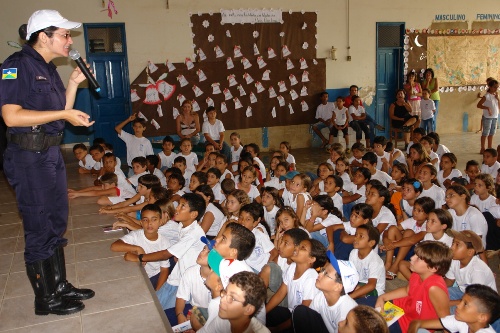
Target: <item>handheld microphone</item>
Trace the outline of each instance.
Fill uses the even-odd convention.
[[[98,92],[100,91],[100,86],[96,79],[84,62],[80,54],[77,50],[71,50],[69,53],[70,58],[74,60],[80,69],[87,79],[91,88]]]

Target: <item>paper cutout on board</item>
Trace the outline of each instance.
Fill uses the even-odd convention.
[[[226,63],[227,69],[231,69],[234,68],[234,64],[231,57],[228,57],[226,61]]]
[[[192,89],[195,94],[195,97],[198,97],[202,95],[203,93],[203,92],[200,88],[195,85],[194,86],[193,84]]]
[[[216,82],[211,85],[213,90],[212,93],[213,94],[221,94],[222,92],[220,88],[220,83]]]
[[[290,93],[292,100],[296,100],[299,96],[298,95],[294,89],[292,89],[291,88]]]
[[[305,30],[307,28],[307,24],[308,23],[304,22],[302,28],[302,30]]]
[[[289,77],[290,82],[291,86],[293,86],[297,84],[298,82],[296,78],[293,74],[290,74]]]
[[[294,112],[293,107],[291,103],[288,104],[289,112],[290,114],[294,114]]]
[[[300,64],[300,69],[306,69],[308,68],[307,61],[303,58],[302,58],[299,60]]]
[[[287,70],[290,70],[294,68],[294,67],[293,63],[291,59],[287,59],[287,64],[286,62],[287,66]]]
[[[177,97],[177,99],[179,102],[182,107],[182,103],[187,99],[181,94],[180,93]]]
[[[237,88],[240,94],[240,96],[245,96],[246,94],[246,93],[242,85],[240,83]]]
[[[248,106],[246,110],[246,117],[251,117],[252,115],[252,107]]]
[[[193,110],[194,111],[196,112],[200,110],[200,107],[196,100],[192,100],[191,102]]]
[[[147,104],[152,105],[161,103],[161,101],[159,98],[159,94],[157,88],[156,90],[156,85],[150,84],[146,89],[146,96],[143,102],[145,104]]]
[[[273,86],[269,87],[268,92],[269,90],[269,98],[273,98],[277,96],[277,95],[273,87],[271,87]]]
[[[302,77],[301,81],[303,82],[307,82],[311,81],[309,79],[309,73],[308,71],[304,71],[302,75]]]
[[[166,61],[166,65],[169,71],[170,72],[175,70],[177,68],[167,59]]]
[[[300,96],[308,96],[307,88],[304,84],[303,87],[301,89]]]
[[[226,113],[228,110],[225,102],[222,102],[221,105],[221,109],[220,107],[221,113]]]
[[[229,38],[231,38],[231,35],[230,30],[226,30],[226,36]]]
[[[219,58],[224,57],[224,54],[220,47],[217,44],[214,48],[214,50],[216,54],[216,58]]]
[[[189,58],[185,58],[185,63],[188,70],[190,70],[194,68],[194,65],[191,59]]]
[[[303,100],[301,102],[301,107],[303,112],[309,110],[308,104]]]
[[[156,130],[160,129],[160,125],[153,119],[152,118],[151,123],[155,128]]]
[[[204,72],[200,69],[198,70],[196,71],[198,72],[196,72],[199,78],[199,82],[205,81],[207,78]]]
[[[257,88],[257,93],[260,93],[264,91],[265,90],[262,84],[258,81],[255,84],[256,90]]]
[[[163,111],[160,103],[157,107],[157,112],[159,116],[159,117],[163,117]]]
[[[247,84],[249,84],[253,82],[254,81],[252,77],[251,78],[250,74],[246,73],[243,76],[243,77],[245,80]]]
[[[318,61],[315,59],[313,59],[313,64],[316,65],[318,64]]]
[[[161,93],[163,95],[164,101],[166,101],[170,99],[173,95],[176,89],[176,85],[172,85],[162,80],[158,80],[156,83],[156,88],[160,94]]]
[[[277,114],[276,116],[276,109],[277,108],[273,107],[271,114],[273,118],[276,118]]]
[[[188,83],[188,82],[185,77],[181,74],[177,77],[177,79],[179,82],[181,87],[183,87],[189,84]]]
[[[283,57],[287,57],[291,55],[291,52],[287,46],[288,45],[283,45],[282,48],[282,53]]]
[[[235,104],[235,109],[238,109],[243,107],[243,106],[240,101],[236,96],[233,100]]]
[[[197,51],[198,57],[199,55],[199,60],[202,61],[207,59],[206,55],[205,54],[201,48],[200,47]]]
[[[234,56],[235,58],[242,57],[243,55],[241,51],[241,46],[237,45],[235,45],[234,48]]]
[[[258,47],[256,43],[253,44],[253,48],[254,56],[261,54],[260,53]]]
[[[277,100],[279,101],[279,105],[282,107],[283,106],[285,106],[285,100],[283,96],[279,95],[278,97],[277,95]]]
[[[212,99],[209,97],[207,97],[206,100],[207,106],[214,106],[214,102],[213,99]]]
[[[147,122],[148,121],[148,117],[147,119],[141,111],[139,111],[137,115],[139,117],[143,119]]]
[[[137,93],[137,90],[135,89],[131,89],[131,101],[134,102],[139,101],[140,99],[140,98]]]
[[[154,73],[157,69],[158,71],[158,67],[155,64],[150,61],[148,61],[148,67],[149,73]]]
[[[262,80],[270,80],[270,75],[271,71],[269,70],[265,70],[267,71],[264,71],[262,76]]]
[[[257,102],[257,98],[255,94],[252,92],[250,92],[250,103],[252,104]]]
[[[238,84],[236,80],[236,78],[234,74],[229,74],[231,75],[227,76],[227,79],[229,83],[229,87],[230,87],[234,86]]]
[[[175,120],[180,114],[178,109],[174,107],[173,108],[173,119]]]
[[[273,48],[269,47],[268,50],[268,57],[269,59],[277,57],[276,56],[276,54]]]
[[[257,64],[258,64],[260,69],[264,68],[267,64],[264,60],[262,56],[259,56],[257,59]]]
[[[241,60],[241,61],[243,65],[244,69],[248,69],[248,68],[252,67],[252,66],[251,62],[246,58],[244,56]]]
[[[224,97],[225,95],[225,100],[229,100],[233,98],[233,97],[229,89],[227,88],[226,87],[223,91]]]
[[[283,92],[287,91],[286,85],[284,81],[279,81],[278,84],[279,88],[279,92]]]

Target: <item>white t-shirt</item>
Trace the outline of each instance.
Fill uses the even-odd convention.
[[[277,213],[279,209],[279,207],[275,205],[271,210],[271,211],[268,212],[266,208],[264,206],[264,219],[267,223],[269,226],[271,230],[271,235],[274,236],[276,227],[276,220],[275,218]]]
[[[332,158],[330,158],[325,162],[329,164],[333,167],[334,172],[336,170],[336,166],[335,162],[330,159]]]
[[[183,155],[182,151],[175,156],[177,157],[181,156],[185,158],[186,160],[186,171],[193,173],[196,171],[196,165],[198,165],[198,158],[196,153],[192,152],[191,153],[187,155]]]
[[[419,196],[420,197],[428,197],[434,200],[435,204],[435,208],[441,208],[445,203],[445,191],[441,188],[435,184],[431,184],[433,185],[428,189],[427,190],[423,189],[423,190]]]
[[[435,239],[432,233],[426,233],[422,241],[438,241],[445,244],[449,247],[451,248],[451,246],[453,242],[453,238],[448,235],[445,232],[443,235],[440,239]]]
[[[281,182],[280,183],[279,178],[275,177],[272,177],[271,180],[268,181],[264,183],[264,187],[273,187],[279,190],[284,189],[286,184],[285,181]]]
[[[378,169],[374,172],[376,173],[371,175],[371,179],[375,179],[378,180],[386,187],[391,183],[393,182],[392,177],[385,172]]]
[[[202,133],[204,134],[208,134],[212,139],[216,141],[220,140],[220,134],[221,132],[225,132],[225,129],[222,122],[218,119],[216,119],[214,124],[213,125],[208,121],[203,122],[202,127]]]
[[[439,144],[437,150],[435,151],[439,157],[439,159],[441,159],[443,154],[445,153],[449,153],[450,151],[447,147],[441,144]]]
[[[381,223],[388,223],[388,224],[384,230],[384,232],[392,225],[396,226],[397,222],[395,217],[391,210],[385,206],[382,206],[378,215],[372,219],[373,226],[376,227]],[[380,240],[382,240],[383,232],[380,235]]]
[[[221,318],[217,315],[214,319],[204,325],[198,332],[201,333],[211,333],[215,332],[220,333],[231,333],[231,325],[229,321]],[[252,317],[250,323],[249,327],[241,333],[270,333],[269,329],[260,322],[256,317]]]
[[[349,311],[358,305],[349,295],[345,295],[341,296],[335,304],[331,306],[329,306],[323,293],[319,291],[314,298],[310,306],[311,309],[314,310],[320,314],[326,327],[329,332],[338,333],[338,323],[346,318]]]
[[[250,266],[244,261],[236,260],[230,260],[226,259],[220,262],[219,268],[220,276],[223,287],[226,288],[229,282],[230,277],[231,277],[235,274],[243,271],[254,272]]]
[[[200,238],[206,235],[196,220],[190,225],[184,228],[182,223],[178,223],[179,241],[175,244],[169,247],[168,250],[173,256],[177,257],[178,261],[168,278],[167,282],[173,286],[178,286],[184,273],[187,268],[196,264],[196,259],[203,248],[205,244],[201,242]]]
[[[366,113],[364,107],[360,105],[357,108],[352,105],[349,107],[348,113],[349,111],[349,122],[353,121],[353,119],[352,114],[353,114],[358,117],[359,117]]]
[[[327,218],[324,219],[318,218],[317,217],[314,224],[320,224],[324,227],[323,228],[319,230],[321,235],[325,236],[326,238],[326,228],[329,226],[333,225],[342,224],[343,223],[341,219],[340,219],[336,216],[332,214],[328,214]]]
[[[426,232],[426,222],[425,222],[420,226],[417,225],[417,221],[415,219],[411,218],[405,220],[400,224],[403,229],[406,230],[411,230],[416,234],[420,233],[421,232]]]
[[[259,170],[261,173],[262,179],[265,179],[267,174],[266,171],[265,165],[264,164],[259,157],[254,157],[253,159],[259,166]]]
[[[115,169],[115,174],[117,175],[118,181],[117,187],[120,188],[120,197],[124,198],[125,199],[131,198],[137,194],[137,193],[132,186],[127,180],[127,179],[124,174],[123,171],[118,172],[117,173]]]
[[[319,120],[320,119],[324,120],[325,121],[330,121],[335,107],[335,104],[331,102],[327,102],[324,106],[324,104],[320,104],[317,108],[315,118]]]
[[[282,197],[284,205],[285,206],[291,206],[291,205],[293,201],[293,194],[286,189],[286,186],[283,190]]]
[[[498,161],[494,161],[496,162],[491,166],[485,165],[487,164],[482,164],[481,169],[481,173],[485,173],[490,174],[495,180],[498,173],[498,169],[500,168],[500,164]]]
[[[350,223],[351,222],[343,222],[344,228],[344,229],[348,235],[354,236],[357,228],[352,227]]]
[[[171,244],[159,233],[157,240],[153,241],[147,239],[144,233],[144,229],[138,229],[130,232],[122,237],[121,238],[122,241],[128,244],[139,246],[143,249],[146,254],[161,251],[167,249]],[[171,266],[168,260],[163,260],[165,261],[147,262],[144,268],[145,268],[148,277],[152,277],[160,273],[160,267],[167,268]]]
[[[221,176],[219,180],[219,183],[223,183],[221,182],[226,179],[226,175],[230,174],[230,179],[233,179],[234,181],[234,177],[230,170],[226,169],[225,169]]]
[[[397,154],[395,153],[399,152],[399,156],[394,160],[397,161],[402,164],[407,165],[407,162],[405,157],[405,153],[403,153],[400,149],[394,148],[392,155]]]
[[[440,321],[443,327],[447,330],[451,332],[462,333],[469,333],[469,329],[468,325],[464,322],[458,321],[455,317],[454,315],[450,315],[443,318],[440,318]],[[476,331],[476,333],[495,333],[495,331],[490,324],[487,328],[483,328]]]
[[[177,157],[177,154],[173,152],[172,151],[170,155],[167,156],[163,151],[158,154],[159,160],[160,158],[161,164],[160,169],[163,170],[167,169],[172,167],[175,157]]]
[[[225,216],[213,203],[209,203],[206,208],[205,214],[209,212],[214,216],[214,220],[211,226],[206,234],[208,236],[217,236],[218,232],[219,232],[221,227],[222,227],[222,222]]]
[[[496,96],[491,94],[488,92],[484,95],[485,100],[483,104],[485,107],[489,107],[492,114],[490,115],[488,111],[489,110],[483,109],[483,117],[486,118],[498,118],[499,110],[499,104]]]
[[[496,201],[496,197],[492,196],[494,195],[489,195],[487,199],[483,200],[481,200],[479,196],[476,194],[472,194],[470,204],[476,206],[482,213],[487,212],[488,212],[491,207],[496,206],[497,206]]]
[[[421,116],[422,120],[427,120],[433,118],[435,109],[436,109],[434,101],[430,99],[426,100],[422,99],[420,100]]]
[[[208,326],[215,318],[219,318],[218,317],[219,308],[221,300],[220,296],[210,300],[207,310],[208,314],[208,317],[204,327],[210,327]]]
[[[132,162],[133,158],[140,156],[146,157],[148,155],[153,155],[154,153],[151,142],[145,137],[140,138],[127,132],[122,130],[118,137],[122,139],[126,143],[127,157],[127,165],[132,167]]]
[[[479,284],[488,286],[497,292],[497,288],[494,275],[492,271],[487,264],[483,261],[477,256],[474,256],[466,267],[460,268],[460,260],[452,260],[452,262],[449,270],[445,275],[449,280],[454,280],[462,292],[465,292],[466,286],[473,284]]]
[[[385,150],[382,156],[380,156],[377,154],[376,153],[377,158],[377,162],[376,169],[381,170],[383,165],[382,159],[385,158],[389,164],[391,156],[392,155],[388,152],[385,152]],[[373,179],[373,176],[372,177]],[[392,178],[391,179],[392,181]]]
[[[271,241],[268,234],[264,227],[259,224],[259,225],[252,230],[252,232],[255,236],[256,241],[255,246],[250,256],[245,261],[250,267],[259,272],[260,272],[263,266],[268,263],[270,256],[270,252],[274,249],[274,245]]]
[[[244,190],[247,194],[249,196],[250,202],[253,202],[255,198],[260,196],[260,193],[255,185],[252,184],[251,183],[249,192],[247,192]],[[236,186],[237,189],[241,189],[239,186],[239,182]]]
[[[288,310],[293,311],[296,306],[301,305],[304,300],[313,300],[316,295],[319,291],[315,286],[315,284],[318,274],[314,269],[310,268],[305,271],[298,279],[294,280],[294,275],[296,268],[296,263],[292,263],[287,270],[283,277],[283,282],[287,287]]]
[[[223,193],[222,192],[221,186],[219,182],[217,182],[212,188],[212,190],[214,194],[214,200],[219,202],[220,203],[221,203],[226,199]]]
[[[413,213],[413,210],[414,206],[411,206],[406,200],[402,199],[401,199],[400,203],[400,207],[403,213],[404,212],[408,217],[412,217]]]
[[[359,283],[368,283],[368,279],[372,278],[377,279],[376,288],[378,295],[379,296],[385,293],[385,287],[386,273],[385,269],[384,262],[377,253],[373,250],[364,259],[360,259],[358,255],[359,249],[353,249],[349,256],[349,261],[355,266],[357,271],[359,275]]]
[[[296,162],[294,156],[290,154],[289,153],[286,159],[286,162],[290,164],[295,164]]]
[[[91,170],[94,166],[96,163],[96,162],[92,157],[90,154],[86,154],[84,160],[84,162],[80,160],[79,161],[79,166],[87,170]],[[85,165],[84,163],[85,161]]]
[[[356,187],[358,186],[353,184],[353,194],[360,194],[358,195],[362,196],[355,201],[354,200],[355,204],[360,203],[365,203],[366,199],[366,187],[367,186],[363,185],[359,188]]]
[[[172,220],[169,220],[163,225],[159,227],[158,233],[160,234],[169,241],[171,245],[176,244],[179,240],[179,231],[178,227],[179,223]]]
[[[167,186],[167,183],[165,175],[159,169],[155,168],[153,172],[153,175],[157,176],[159,179],[162,186],[165,187]]]
[[[341,108],[343,109],[338,109],[338,107],[336,105],[333,111],[333,112],[335,115],[335,124],[339,126],[343,126],[349,118],[348,113],[348,109],[345,107]]]
[[[454,209],[448,209],[449,212],[453,218],[453,224],[452,229],[458,231],[469,230],[474,231],[477,235],[481,237],[484,248],[486,248],[486,237],[488,229],[487,223],[482,213],[475,207],[469,206],[465,213],[461,216],[457,216],[457,215]]]
[[[457,169],[452,169],[451,173],[446,177],[444,177],[443,173],[445,172],[442,170],[438,171],[437,178],[438,181],[442,189],[446,191],[446,187],[444,185],[444,181],[449,179],[450,181],[452,178],[459,177],[457,178],[462,177],[462,173]]]
[[[433,165],[436,169],[437,170],[441,169],[440,168],[439,166],[440,162],[438,154],[431,150],[430,154],[429,154],[431,161],[435,159],[437,159],[437,160]]]
[[[139,186],[138,185],[138,180],[141,176],[146,175],[150,174],[149,173],[148,171],[145,171],[139,174],[135,174],[128,178],[128,181],[135,187]]]
[[[204,280],[200,274],[200,270],[201,266],[197,264],[188,268],[187,268],[180,282],[179,287],[177,291],[176,297],[183,299],[191,304],[191,305],[206,308],[208,307],[211,300],[211,293],[204,284]]]
[[[238,162],[240,158],[240,157],[243,147],[241,144],[238,149],[235,150],[235,146],[231,147],[231,163]],[[233,171],[237,171],[238,167],[238,165],[236,164],[232,166]]]
[[[356,161],[361,164],[362,164],[362,158],[358,159],[353,156],[352,155],[349,159],[349,163],[351,164],[355,161]]]

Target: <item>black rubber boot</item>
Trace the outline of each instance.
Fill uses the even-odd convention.
[[[75,300],[85,300],[94,297],[95,293],[92,289],[79,289],[75,287],[67,281],[66,276],[66,270],[65,263],[64,250],[62,246],[56,248],[53,256],[48,260],[51,260],[54,273],[54,279],[56,288],[56,292],[64,299]]]
[[[54,282],[54,276],[50,259],[46,259],[30,264],[26,264],[27,274],[32,285],[35,295],[35,315],[42,315],[54,314],[61,315],[66,315],[78,312],[84,309],[84,303],[77,301],[62,299],[56,292],[56,286]]]

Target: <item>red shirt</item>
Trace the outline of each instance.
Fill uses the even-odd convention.
[[[350,105],[352,105],[352,96],[348,95],[350,96],[345,97],[344,102],[344,107],[349,108]],[[360,105],[363,106],[363,103],[360,99]]]
[[[441,276],[434,274],[422,281],[419,275],[415,273],[412,273],[408,286],[409,294],[405,297],[393,300],[393,303],[403,309],[405,313],[398,321],[402,332],[407,332],[411,321],[418,320],[438,319],[439,318],[431,302],[429,295],[429,289],[433,286],[437,286],[446,292],[447,297],[449,297],[448,290],[444,280]]]

